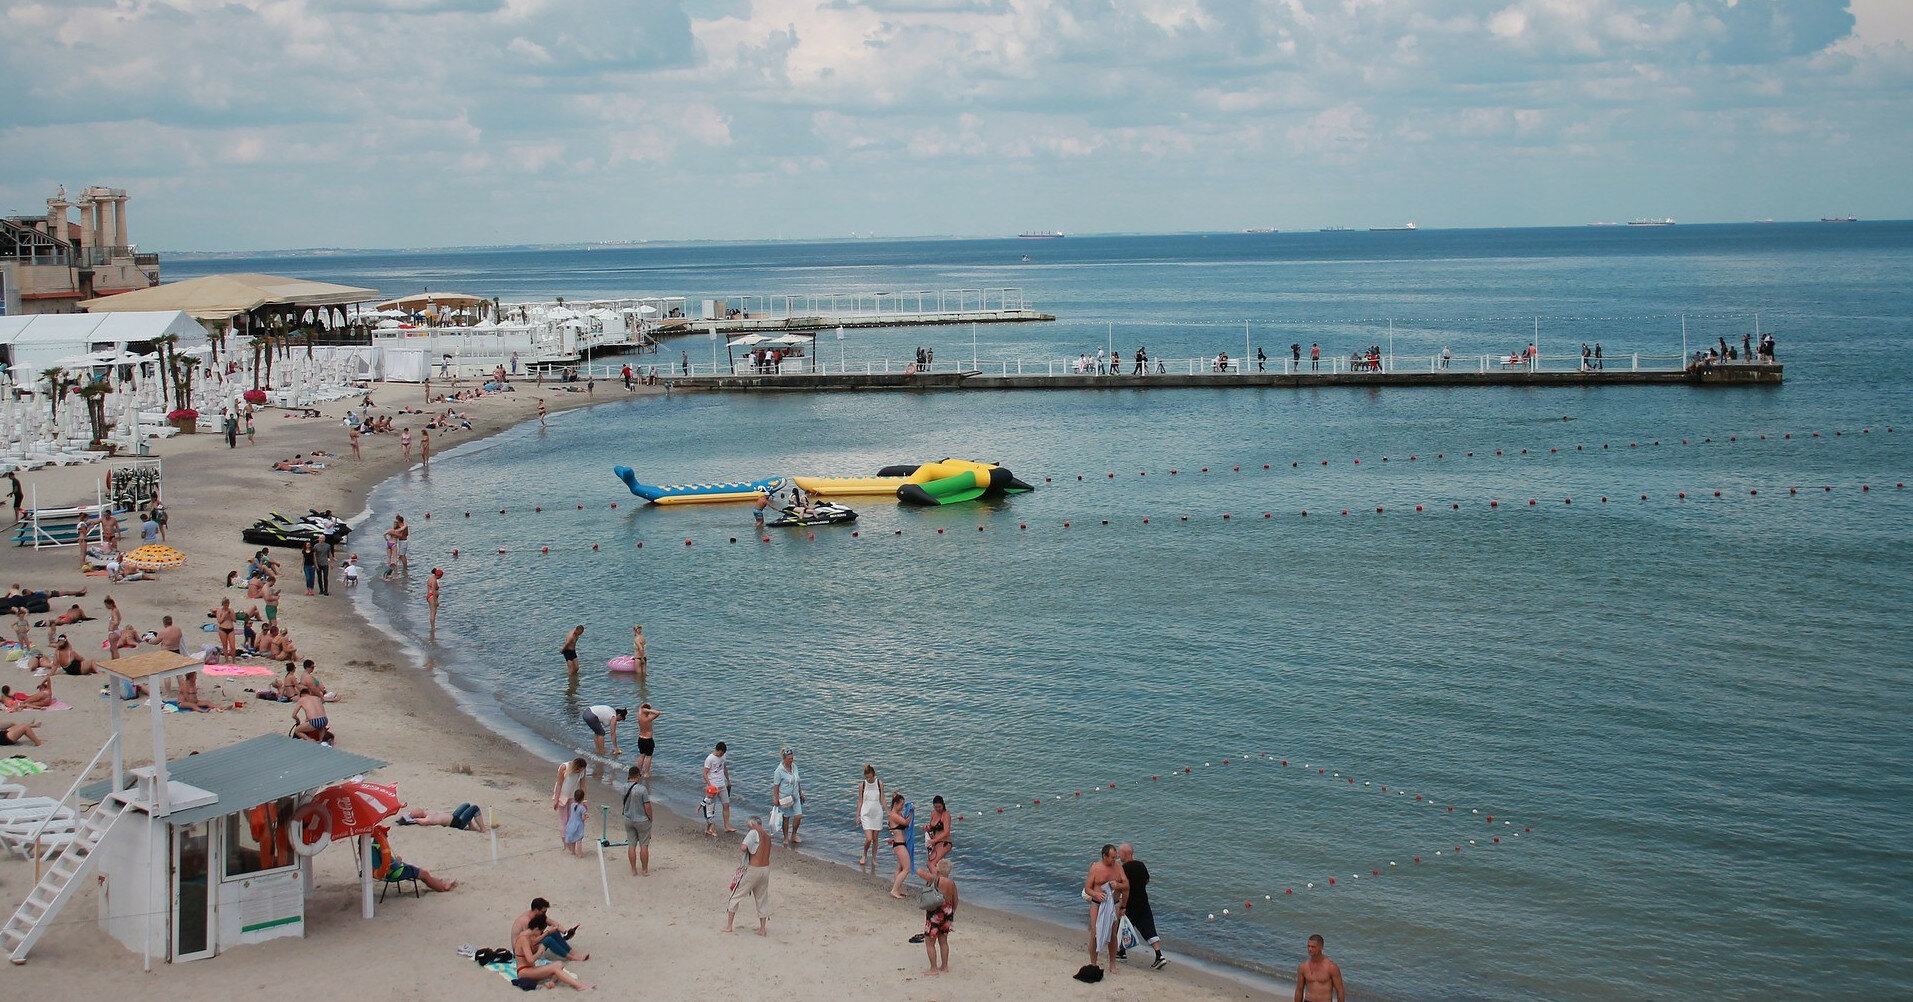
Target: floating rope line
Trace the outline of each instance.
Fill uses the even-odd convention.
[[[1579,452],[1608,451],[1623,447],[1617,443],[1586,444],[1491,448],[1408,452],[1405,459],[1399,455],[1324,458],[1320,456],[1283,460],[1209,465],[1189,464],[1136,471],[1136,477],[1200,475],[1215,473],[1238,473],[1284,469],[1299,470],[1362,466],[1366,458],[1371,469],[1376,463],[1450,461],[1461,459],[1566,456]],[[426,520],[485,518],[493,514],[510,517],[531,514],[600,514],[616,510],[643,510],[647,505],[640,499],[607,502],[595,497],[587,501],[566,501],[501,507],[495,510],[467,508],[425,511],[421,517]],[[1870,425],[1855,432],[1836,430],[1829,432],[1784,432],[1682,437],[1677,440],[1680,446],[1747,444],[1763,441],[1815,440],[1874,434]],[[1120,475],[1116,472],[1080,473],[1050,471],[1033,474],[1049,485],[1114,481]],[[1628,440],[1625,449],[1648,449],[1671,446],[1677,439],[1669,438]],[[1885,426],[1884,433],[1894,433],[1897,426]]]
[[[1438,817],[1484,826],[1477,836],[1431,843],[1439,847],[1397,854],[1396,858],[1351,871],[1346,878],[1324,872],[1310,878],[1295,879],[1261,894],[1263,906],[1304,893],[1351,886],[1365,878],[1372,880],[1402,872],[1401,858],[1406,858],[1410,869],[1429,861],[1454,859],[1469,850],[1508,845],[1533,833],[1532,825],[1520,824],[1490,808],[1464,807],[1428,793],[1414,793],[1402,786],[1357,777],[1306,761],[1291,772],[1291,760],[1269,753],[1253,753],[1183,766],[1142,778],[1102,783],[1058,795],[1025,798],[976,811],[955,814],[955,820],[969,824],[1004,822],[1017,823],[1034,812],[1066,810],[1087,800],[1102,799],[1143,786],[1195,776],[1198,772],[1267,764],[1295,776],[1326,781],[1331,786],[1398,800],[1402,805],[1431,809]],[[1232,905],[1205,912],[1208,922],[1237,915]],[[1253,894],[1243,900],[1239,912],[1247,916],[1257,903]]]
[[[1527,496],[1524,503],[1519,494],[1504,502],[1501,498],[1430,501],[1394,504],[1311,507],[1255,512],[1231,512],[1103,518],[1092,516],[1034,523],[1035,531],[1083,531],[1109,527],[1134,529],[1144,525],[1227,522],[1234,524],[1327,516],[1349,517],[1359,513],[1432,516],[1438,513],[1487,510],[1498,514],[1503,508],[1541,512],[1571,508],[1575,505],[1574,495]],[[1838,486],[1765,488],[1707,489],[1643,492],[1631,495],[1635,503],[1701,503],[1736,499],[1763,499],[1784,494],[1787,498],[1844,496],[1870,496],[1876,493],[1871,482]],[[521,540],[475,547],[458,547],[437,551],[452,559],[534,553],[600,552],[606,544],[535,543]],[[610,544],[621,553],[630,550],[681,549],[698,545],[770,544],[780,539],[774,535],[758,535],[747,530],[744,534],[641,539]],[[826,531],[826,537],[856,540],[927,536],[970,537],[969,527],[928,526],[909,529]],[[1629,494],[1583,496],[1582,507],[1618,504],[1629,500]],[[1013,531],[1006,521],[995,527],[999,531],[1031,532],[1032,522],[1017,522]],[[802,542],[816,542],[817,532],[805,531]],[[974,533],[988,533],[992,524],[976,524]],[[1904,491],[1905,481],[1893,481],[1892,491]]]

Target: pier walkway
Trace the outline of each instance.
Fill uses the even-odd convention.
[[[1345,360],[1324,360],[1313,369],[1309,361],[1269,360],[1264,367],[1230,365],[1218,370],[1209,360],[1151,363],[1152,372],[1111,374],[1077,371],[1072,363],[1037,364],[1001,362],[971,366],[959,362],[923,373],[906,364],[875,363],[846,370],[819,363],[815,371],[796,369],[808,359],[789,360],[782,372],[762,372],[740,362],[733,371],[714,371],[709,363],[662,374],[678,389],[777,392],[1057,389],[1264,388],[1360,387],[1511,386],[1543,387],[1625,385],[1776,386],[1782,384],[1784,367],[1778,363],[1732,361],[1694,368],[1683,366],[1680,359],[1608,358],[1603,368],[1583,368],[1577,356],[1572,362],[1541,359],[1521,365],[1454,360],[1445,368],[1422,359],[1396,359],[1400,367],[1377,370],[1350,367]]]

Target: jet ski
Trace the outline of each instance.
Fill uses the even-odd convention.
[[[295,520],[275,511],[256,521],[242,532],[242,539],[250,545],[300,548],[306,543],[324,539],[335,544],[342,543],[352,530],[344,521],[333,517],[330,511],[309,510],[308,514]]]
[[[768,527],[793,527],[827,525],[853,522],[859,517],[854,510],[835,502],[819,501],[802,508],[792,505],[781,509],[779,518],[765,522]]]

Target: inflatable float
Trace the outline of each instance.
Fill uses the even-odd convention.
[[[957,476],[964,472],[994,469],[995,465],[964,460],[946,459],[938,462],[887,466],[871,477],[792,477],[792,482],[807,492],[821,496],[864,495],[880,495],[897,496],[898,489],[906,485],[927,483],[935,480]]]
[[[795,527],[837,524],[855,521],[859,515],[853,510],[838,503],[825,501],[815,503],[802,510],[793,506],[781,508],[782,516],[765,524],[769,527]]]
[[[607,670],[613,673],[635,673],[636,665],[634,655],[623,655],[611,658],[607,662]]]
[[[905,503],[924,506],[959,503],[983,497],[1032,491],[1031,487],[997,464],[951,459],[936,462],[885,467],[872,477],[777,477],[720,483],[655,486],[639,483],[632,468],[617,465],[613,471],[633,494],[655,504],[703,503],[753,501],[760,495],[771,495],[791,485],[815,496],[890,495]],[[827,524],[855,519],[855,513],[838,505],[834,517],[801,521],[777,520],[766,525]]]
[[[754,500],[761,494],[767,494],[783,489],[788,483],[787,478],[774,477],[755,480],[700,484],[681,484],[657,486],[644,484],[637,480],[633,469],[618,465],[613,472],[627,486],[631,493],[653,504],[722,503]]]

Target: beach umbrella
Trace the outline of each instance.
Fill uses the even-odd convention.
[[[397,813],[404,806],[395,784],[378,784],[359,781],[339,783],[315,792],[296,813],[304,829],[310,833],[322,832],[332,840],[370,834],[386,819]],[[304,839],[310,844],[315,839],[307,834]]]
[[[157,571],[182,566],[186,561],[186,556],[183,552],[169,546],[147,543],[122,556],[122,565],[145,570]]]

